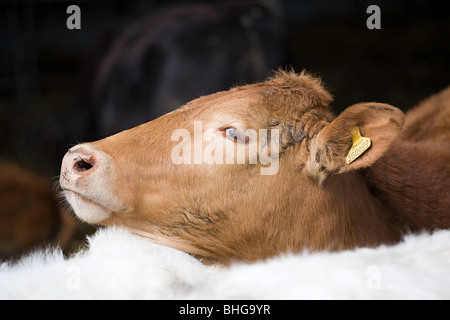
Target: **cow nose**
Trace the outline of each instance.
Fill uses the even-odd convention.
[[[76,173],[81,174],[86,174],[90,172],[86,172],[92,169],[96,164],[96,163],[95,159],[91,156],[88,155],[87,158],[85,154],[81,154],[83,155],[78,155],[75,159],[73,166],[73,169]]]
[[[99,165],[99,158],[94,151],[88,150],[87,148],[80,146],[82,147],[76,147],[68,151],[64,157],[62,162],[61,171],[60,182],[63,187],[71,187],[76,186],[79,179],[86,176],[91,175]]]

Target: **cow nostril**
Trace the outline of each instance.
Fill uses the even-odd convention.
[[[81,160],[76,161],[73,168],[74,168],[75,171],[80,172],[84,172],[89,170],[95,166],[95,162],[92,160],[86,161],[88,160],[83,159],[79,159]]]

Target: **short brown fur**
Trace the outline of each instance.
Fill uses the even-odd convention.
[[[89,145],[109,155],[116,175],[111,190],[121,202],[132,208],[127,212],[114,212],[102,225],[122,225],[154,241],[191,253],[206,263],[228,264],[234,261],[254,261],[287,252],[298,252],[302,250],[329,250],[334,251],[399,242],[406,232],[450,227],[450,205],[445,194],[449,188],[449,152],[438,144],[423,145],[418,143],[399,140],[404,121],[403,112],[391,106],[378,103],[362,103],[350,107],[336,118],[329,109],[332,99],[319,80],[305,73],[280,72],[266,82],[236,88],[194,100],[178,110],[148,123]],[[250,128],[280,129],[280,158],[279,171],[274,175],[262,176],[259,170],[262,165],[175,165],[170,158],[170,151],[177,142],[171,142],[170,135],[176,128],[184,128],[193,133],[193,120],[201,121],[205,126],[218,127],[231,121],[238,121]],[[358,126],[362,135],[372,139],[372,147],[348,166],[344,158],[352,145],[351,129]]]

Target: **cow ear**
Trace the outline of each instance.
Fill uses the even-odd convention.
[[[325,126],[311,141],[307,162],[305,168],[308,176],[312,178],[319,184],[323,182],[329,174],[346,172],[369,166],[382,156],[391,144],[398,136],[403,126],[405,117],[403,112],[397,108],[386,104],[374,103],[360,103],[349,107],[345,110],[329,124]]]

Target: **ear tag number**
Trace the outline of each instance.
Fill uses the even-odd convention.
[[[358,127],[354,127],[351,132],[352,136],[353,144],[347,156],[347,160],[346,161],[348,165],[359,157],[371,146],[371,142],[370,138],[366,137],[362,137],[361,135]]]

